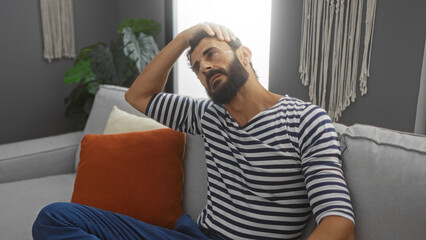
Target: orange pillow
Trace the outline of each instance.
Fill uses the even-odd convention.
[[[105,135],[86,135],[83,139],[81,145],[80,159],[71,202],[82,204],[130,216],[148,223],[166,228],[173,229],[177,220],[183,213],[182,207],[183,189],[183,158],[185,138],[183,133],[166,128],[148,131]]]

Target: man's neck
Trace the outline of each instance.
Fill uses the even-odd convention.
[[[275,105],[282,96],[272,93],[267,90],[259,83],[257,79],[249,79],[245,85],[241,89],[233,100],[229,103],[224,105],[225,107],[233,119],[237,122],[239,126],[243,126],[248,123],[251,119],[259,113]]]

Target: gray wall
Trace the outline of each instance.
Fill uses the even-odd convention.
[[[39,1],[3,0],[0,4],[0,27],[3,31],[0,40],[0,144],[73,131],[73,122],[64,117],[65,107],[63,101],[73,87],[64,85],[62,80],[66,70],[73,64],[73,60],[67,59],[55,60],[51,64],[43,59],[40,10]],[[426,1],[420,0],[401,1],[397,0],[379,1],[376,20],[376,29],[374,35],[371,76],[369,80],[369,91],[366,96],[360,97],[344,112],[340,122],[347,124],[358,122],[406,131],[413,132],[426,28]],[[273,10],[271,53],[270,89],[275,92],[308,100],[307,89],[300,82],[298,72],[302,0],[273,0]],[[164,25],[164,5],[166,0],[155,1],[145,0],[74,0],[74,7],[76,38],[76,50],[99,41],[108,42],[116,37],[116,28],[122,20],[129,18],[150,18]],[[160,48],[164,46],[164,30],[156,40]]]
[[[369,124],[413,133],[416,111],[426,28],[426,1],[420,0],[401,1],[397,0],[379,0],[377,8],[370,77],[368,81],[368,94],[362,97],[357,91],[357,101],[353,103],[343,112],[343,116],[339,122],[350,125],[356,123]],[[270,83],[270,90],[280,94],[287,94],[308,101],[308,88],[302,85],[298,73],[300,44],[302,8],[302,0],[273,0],[272,20]]]
[[[73,121],[64,117],[65,106],[64,100],[75,86],[68,86],[63,83],[63,77],[66,71],[74,62],[70,59],[62,59],[53,61],[49,63],[43,59],[43,43],[39,0],[26,1],[22,0],[1,0],[0,5],[0,28],[2,32],[0,40],[0,144],[64,133],[73,131]],[[152,18],[163,25],[164,1],[152,1],[146,0],[142,1],[96,0],[73,0],[75,23],[75,38],[77,51],[84,47],[100,41],[109,42],[117,36],[116,30],[120,22],[128,17],[143,18]],[[164,33],[157,40],[160,46],[164,45]]]

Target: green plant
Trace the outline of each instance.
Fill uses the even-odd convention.
[[[81,129],[84,127],[93,104],[94,97],[98,90],[100,84],[110,84],[120,86],[129,87],[140,73],[159,51],[154,39],[161,31],[161,25],[152,20],[144,19],[129,19],[122,22],[118,29],[118,37],[109,44],[99,42],[81,49],[72,67],[65,73],[64,84],[76,84],[76,86],[65,100],[66,107],[65,116],[76,119],[76,129]]]

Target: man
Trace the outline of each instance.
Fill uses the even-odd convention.
[[[135,220],[123,218],[107,225],[114,229],[122,227],[135,232],[142,239],[216,239],[298,239],[312,211],[318,224],[310,239],[354,239],[354,218],[348,190],[341,170],[339,145],[333,125],[325,111],[314,105],[286,96],[282,96],[269,92],[260,85],[251,63],[251,51],[242,45],[229,29],[215,24],[203,23],[189,28],[177,35],[148,65],[125,94],[126,100],[138,110],[167,125],[182,132],[202,135],[204,139],[208,172],[208,189],[207,204],[199,216],[197,225],[184,216],[178,221],[176,229],[178,233],[148,226]],[[74,217],[88,219],[119,218],[114,214],[83,206],[57,205],[42,211],[34,226],[36,236],[44,226],[54,223],[56,228],[46,227],[46,231],[64,230],[65,224],[84,232],[99,236],[101,231],[68,220]],[[177,95],[161,93],[173,64],[189,46],[188,56],[191,67],[212,100],[198,100]],[[62,208],[73,208],[66,213],[58,214]],[[53,213],[60,216],[46,218]],[[191,229],[190,234],[180,229]],[[153,235],[143,235],[144,230]]]

